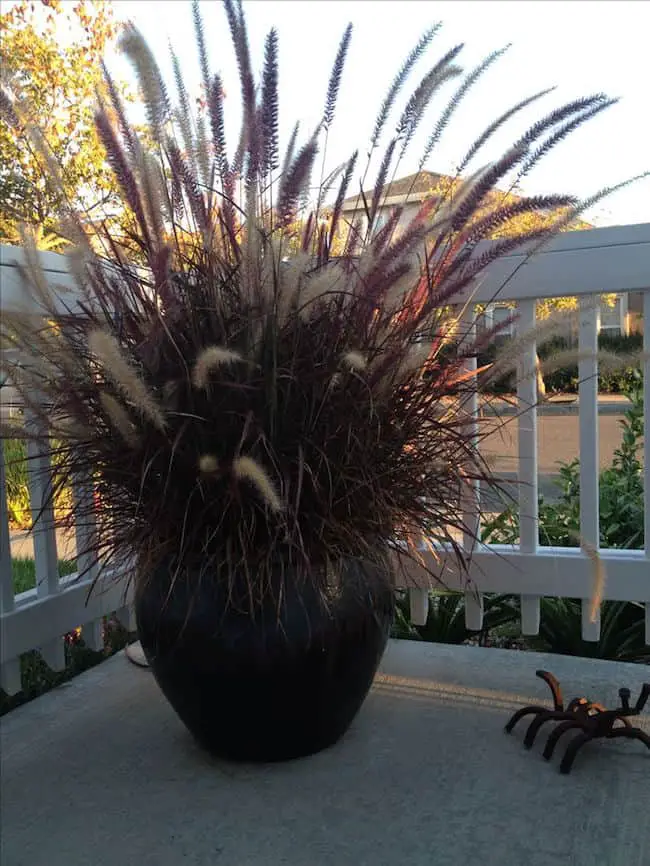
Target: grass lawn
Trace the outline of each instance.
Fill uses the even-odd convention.
[[[28,558],[12,558],[12,576],[14,591],[17,594],[24,592],[35,587],[36,583],[35,560]],[[59,577],[64,577],[76,571],[77,566],[75,560],[59,560],[58,565]]]

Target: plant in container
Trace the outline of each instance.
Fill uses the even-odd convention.
[[[343,225],[341,204],[356,184],[357,152],[312,190],[312,168],[325,159],[352,28],[346,30],[335,57],[321,122],[300,146],[296,128],[281,160],[278,139],[278,36],[268,33],[260,85],[255,82],[243,7],[229,0],[223,4],[240,73],[242,128],[234,150],[226,146],[223,81],[209,71],[204,27],[193,6],[204,95],[195,113],[175,54],[176,105],[141,34],[127,25],[120,45],[137,70],[149,124],[147,143],[135,133],[108,72],[96,116],[97,128],[131,216],[129,232],[90,230],[83,214],[63,201],[60,230],[75,246],[68,259],[78,295],[63,295],[46,284],[34,246],[25,235],[23,275],[43,318],[5,315],[5,336],[20,354],[13,373],[26,403],[48,432],[21,431],[21,435],[55,439],[61,478],[92,477],[101,503],[91,551],[104,568],[134,568],[136,614],[142,646],[162,691],[196,738],[214,753],[236,759],[275,760],[310,754],[333,743],[347,730],[365,698],[385,647],[393,616],[395,568],[408,568],[421,538],[448,544],[464,564],[456,533],[465,528],[458,493],[465,481],[497,484],[481,457],[465,403],[478,389],[474,360],[479,347],[463,330],[472,289],[490,263],[525,244],[543,242],[573,219],[582,206],[567,194],[525,197],[501,207],[497,188],[521,178],[560,140],[613,102],[601,94],[576,100],[545,113],[497,160],[467,175],[493,133],[545,94],[536,94],[501,115],[470,145],[446,194],[425,200],[410,221],[399,206],[377,232],[376,216],[432,99],[453,86],[417,164],[424,167],[460,101],[503,51],[466,73],[458,66],[461,45],[434,61],[402,102],[401,96],[439,27],[427,31],[399,69],[379,109],[361,182],[358,217]],[[479,242],[518,215],[558,212],[544,227],[501,238],[487,249]],[[27,124],[28,106],[13,104],[3,91],[3,112],[7,123]],[[58,168],[41,135],[29,128],[53,184]],[[94,519],[92,497],[76,502],[70,521]],[[450,309],[461,341],[445,352]],[[376,160],[375,181],[366,193],[365,181]]]

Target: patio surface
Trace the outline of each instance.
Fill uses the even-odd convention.
[[[521,703],[548,701],[547,687],[533,675],[538,667],[556,673],[568,698],[581,693],[614,705],[619,685],[628,685],[635,701],[642,682],[650,678],[650,667],[501,650],[392,641],[373,690],[348,735],[335,747],[311,758],[282,765],[232,766],[212,760],[196,747],[159,692],[150,672],[130,665],[122,654],[1,719],[0,860],[4,866],[275,866],[479,866],[648,866],[650,862],[650,752],[637,742],[590,744],[581,752],[570,776],[559,775],[557,759],[548,765],[540,755],[543,736],[531,754],[522,749],[523,728],[506,737],[502,725]],[[650,731],[650,718],[644,715],[640,724]]]

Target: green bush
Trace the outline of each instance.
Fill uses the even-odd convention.
[[[463,593],[450,591],[434,591],[430,593],[429,611],[426,624],[422,626],[415,626],[410,621],[408,593],[401,593],[397,599],[395,623],[393,629],[392,636],[396,638],[451,644],[461,644],[474,637],[479,645],[486,645],[493,630],[513,625],[518,617],[518,612],[511,596],[489,594],[484,597],[484,611],[483,628],[479,631],[470,631],[465,626],[465,597]]]
[[[15,439],[3,439],[2,444],[4,450],[7,502],[10,525],[16,528],[25,529],[30,527],[32,522],[27,468],[27,449],[25,440]],[[72,494],[70,488],[66,485],[58,491],[54,502],[55,514],[63,512],[70,507]],[[56,472],[57,460],[55,455],[53,459],[53,466]],[[56,441],[52,444],[56,449]]]
[[[540,631],[536,638],[527,639],[532,649],[565,655],[633,662],[642,662],[650,660],[650,647],[646,646],[644,637],[645,611],[643,604],[631,602],[605,601],[602,606],[600,636],[598,642],[584,641],[581,634],[582,606],[580,599],[560,598],[543,598],[541,602]]]
[[[623,393],[634,388],[640,371],[639,363],[613,370],[602,369],[599,373],[599,392],[604,393]],[[601,334],[598,339],[599,349],[604,352],[621,355],[633,355],[642,352],[643,338],[641,334],[622,335],[618,336]],[[544,381],[547,393],[577,393],[579,384],[578,364],[544,374]],[[538,348],[538,354],[542,361],[557,353],[572,349],[577,349],[577,344],[565,338],[558,337],[544,342]],[[486,392],[494,394],[510,394],[516,392],[516,373],[513,371],[492,382],[486,388]],[[480,367],[494,362],[504,341],[501,340],[491,344],[479,355],[477,362]]]
[[[643,469],[640,458],[643,445],[643,388],[641,376],[638,370],[632,380],[634,385],[626,390],[630,403],[621,421],[622,436],[621,443],[614,453],[611,465],[601,472],[599,482],[600,542],[601,548],[638,549],[644,546],[644,504]],[[580,522],[580,462],[578,458],[570,462],[559,464],[559,479],[560,497],[557,502],[547,503],[542,496],[539,500],[539,543],[543,545],[573,547],[579,546]],[[483,528],[483,540],[487,542],[511,544],[519,541],[519,524],[516,509],[512,504]]]
[[[30,523],[30,501],[28,485],[25,442],[21,440],[5,439],[3,442],[5,465],[7,503],[10,523],[23,528]]]
[[[632,379],[634,385],[625,391],[631,402],[621,422],[622,440],[613,457],[611,466],[601,472],[599,488],[600,524],[600,544],[601,548],[638,549],[644,546],[644,504],[643,471],[639,456],[643,443],[643,395],[641,377],[638,371]],[[584,642],[581,637],[581,601],[576,599],[546,598],[541,601],[541,622],[539,639],[530,643],[536,648],[558,653],[619,660],[640,661],[650,659],[650,648],[645,645],[645,612],[643,604],[609,601],[603,604],[601,614],[601,633],[599,642]],[[579,547],[580,521],[580,465],[578,459],[560,465],[560,500],[549,504],[539,497],[539,543],[543,545]],[[514,544],[519,542],[519,520],[514,507],[509,507],[483,528],[484,542]]]

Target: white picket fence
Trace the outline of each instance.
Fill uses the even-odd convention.
[[[521,596],[521,631],[528,636],[539,633],[541,598],[551,596],[583,599],[582,632],[586,640],[597,641],[601,623],[588,615],[594,580],[590,560],[577,549],[538,546],[537,387],[535,376],[521,375],[518,388],[519,495],[521,542],[516,546],[473,546],[468,575],[460,572],[446,551],[438,551],[438,562],[424,544],[421,552],[424,563],[439,574],[445,586],[465,592],[466,627],[474,630],[483,627],[483,593],[511,593]],[[520,330],[535,328],[537,299],[570,295],[580,297],[579,350],[593,350],[597,347],[598,299],[601,293],[643,292],[645,431],[650,424],[650,223],[567,233],[557,238],[541,252],[527,260],[524,252],[495,262],[473,297],[477,302],[497,299],[517,302]],[[63,635],[82,624],[85,641],[93,648],[101,645],[101,617],[116,611],[122,620],[134,625],[125,577],[103,580],[88,600],[87,595],[94,573],[59,578],[54,520],[51,509],[45,508],[33,535],[37,588],[15,596],[13,589],[4,464],[0,450],[0,685],[10,695],[21,689],[19,655],[37,647],[53,670],[64,667]],[[580,436],[581,536],[597,548],[599,538],[597,361],[580,360],[579,423]],[[650,645],[650,444],[645,436],[645,550],[600,552],[607,574],[603,599],[644,602],[646,641]],[[15,264],[22,257],[18,248],[0,247],[0,311],[24,306],[24,295]],[[404,583],[410,594],[412,622],[423,625],[428,612],[430,583],[425,570],[414,566]],[[38,513],[46,500],[47,454],[39,454],[30,464],[30,490],[33,513]],[[52,282],[62,288],[72,286],[63,256],[43,253],[43,262]],[[529,344],[519,366],[523,372],[534,370],[536,347]],[[467,490],[467,521],[475,519],[477,489]],[[76,496],[91,496],[89,489],[75,489]],[[478,401],[468,408],[478,417]],[[78,548],[83,549],[85,538],[77,538]],[[79,573],[86,569],[87,563],[78,562]]]

